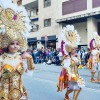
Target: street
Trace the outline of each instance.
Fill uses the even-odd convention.
[[[65,90],[62,92],[57,92],[57,87],[58,77],[60,73],[61,69],[61,66],[50,65],[36,64],[35,67],[35,69],[32,77],[28,76],[25,74],[24,73],[23,78],[24,86],[25,86],[28,93],[29,100],[64,100]],[[96,83],[92,83],[88,81],[90,81],[90,74],[87,68],[83,69],[79,69],[79,71],[80,75],[84,78],[85,82],[85,86],[82,90],[78,98],[78,100],[100,100],[100,84]],[[70,94],[70,99],[72,100],[73,93]],[[97,76],[98,75],[94,76],[97,77]]]

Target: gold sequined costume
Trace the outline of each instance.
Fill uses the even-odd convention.
[[[0,100],[21,100],[22,97],[22,100],[26,100],[28,99],[27,97],[27,93],[22,83],[22,76],[24,69],[21,57],[17,54],[12,55],[5,53],[4,54],[0,56],[0,61],[1,69],[0,74],[1,74],[0,78],[1,76],[0,81]],[[34,69],[33,68],[33,67],[32,65],[30,70]]]
[[[69,95],[72,92],[74,92],[73,96],[73,100],[77,100],[79,94],[81,90],[84,85],[84,81],[80,76],[78,72],[78,65],[80,62],[80,60],[76,53],[76,48],[80,40],[80,39],[79,35],[78,35],[76,30],[75,30],[73,25],[67,25],[67,26],[63,28],[62,33],[62,37],[61,48],[63,56],[62,64],[62,68],[63,67],[61,72],[60,74],[59,81],[57,87],[58,87],[58,91],[62,91],[62,89],[67,89],[66,93],[65,94],[64,100],[70,100]]]
[[[26,51],[27,49],[27,33],[29,33],[31,26],[29,24],[30,20],[29,19],[26,11],[24,7],[19,7],[11,2],[13,1],[11,0],[0,0],[0,49],[4,48],[8,48],[9,45],[14,41],[18,41],[19,45],[21,49],[21,50]],[[23,62],[21,56],[16,53],[12,54],[8,53],[5,53],[0,56],[0,100],[28,100],[27,93],[22,83],[22,75],[24,71]],[[31,56],[29,56],[27,57],[28,65],[28,70],[33,70],[34,65],[33,64],[33,60]]]

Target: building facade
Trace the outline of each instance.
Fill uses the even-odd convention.
[[[19,0],[22,4],[27,10],[29,16],[31,20],[31,24],[32,28],[28,41],[29,45],[33,45],[35,47],[39,48],[43,47],[47,47],[60,48],[61,36],[61,31],[63,27],[69,24],[73,24],[80,35],[81,39],[80,44],[80,46],[87,46],[92,38],[93,38],[93,34],[94,32],[98,32],[100,35],[100,0],[23,0],[21,1]]]
[[[60,9],[62,10],[58,16],[60,17],[56,20],[57,23],[62,24],[62,26],[66,25],[67,24],[73,24],[77,30],[80,35],[81,38],[80,45],[87,46],[85,45],[89,45],[90,40],[93,38],[93,34],[94,32],[98,32],[99,35],[100,33],[100,0],[62,0],[64,1],[59,4],[63,3],[62,4],[61,6],[60,4],[59,11]]]

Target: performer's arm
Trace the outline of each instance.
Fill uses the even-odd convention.
[[[98,53],[97,56],[97,61],[100,62],[100,53]]]
[[[0,56],[0,84],[1,82],[1,73],[2,61],[2,56]]]
[[[30,54],[28,58],[27,56],[28,69],[29,70],[33,70],[35,67],[33,61],[33,59],[31,55]]]
[[[71,59],[67,58],[63,60],[63,66],[67,71],[69,75],[71,73],[70,68],[70,60]]]
[[[32,56],[26,52],[25,52],[21,55],[22,59],[26,59],[27,68],[28,70],[32,70],[36,67],[34,65]]]

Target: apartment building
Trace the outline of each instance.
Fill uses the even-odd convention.
[[[80,44],[80,46],[87,46],[92,38],[93,38],[93,33],[97,31],[99,35],[100,33],[100,0],[22,0],[22,5],[27,9],[29,17],[30,17],[31,21],[32,31],[31,29],[30,35],[28,40],[28,44],[39,48],[47,46],[46,47],[60,48],[61,36],[61,31],[63,27],[69,24],[73,24],[77,30],[80,35],[81,39]]]
[[[61,9],[61,11],[58,16],[60,17],[56,20],[57,23],[61,25],[61,23],[63,27],[64,26],[67,24],[73,24],[77,30],[80,35],[81,38],[80,45],[87,46],[85,45],[89,45],[90,40],[93,38],[93,34],[94,32],[98,32],[99,35],[100,33],[100,0],[63,0],[63,2],[59,3],[63,5],[60,5],[59,10]]]

